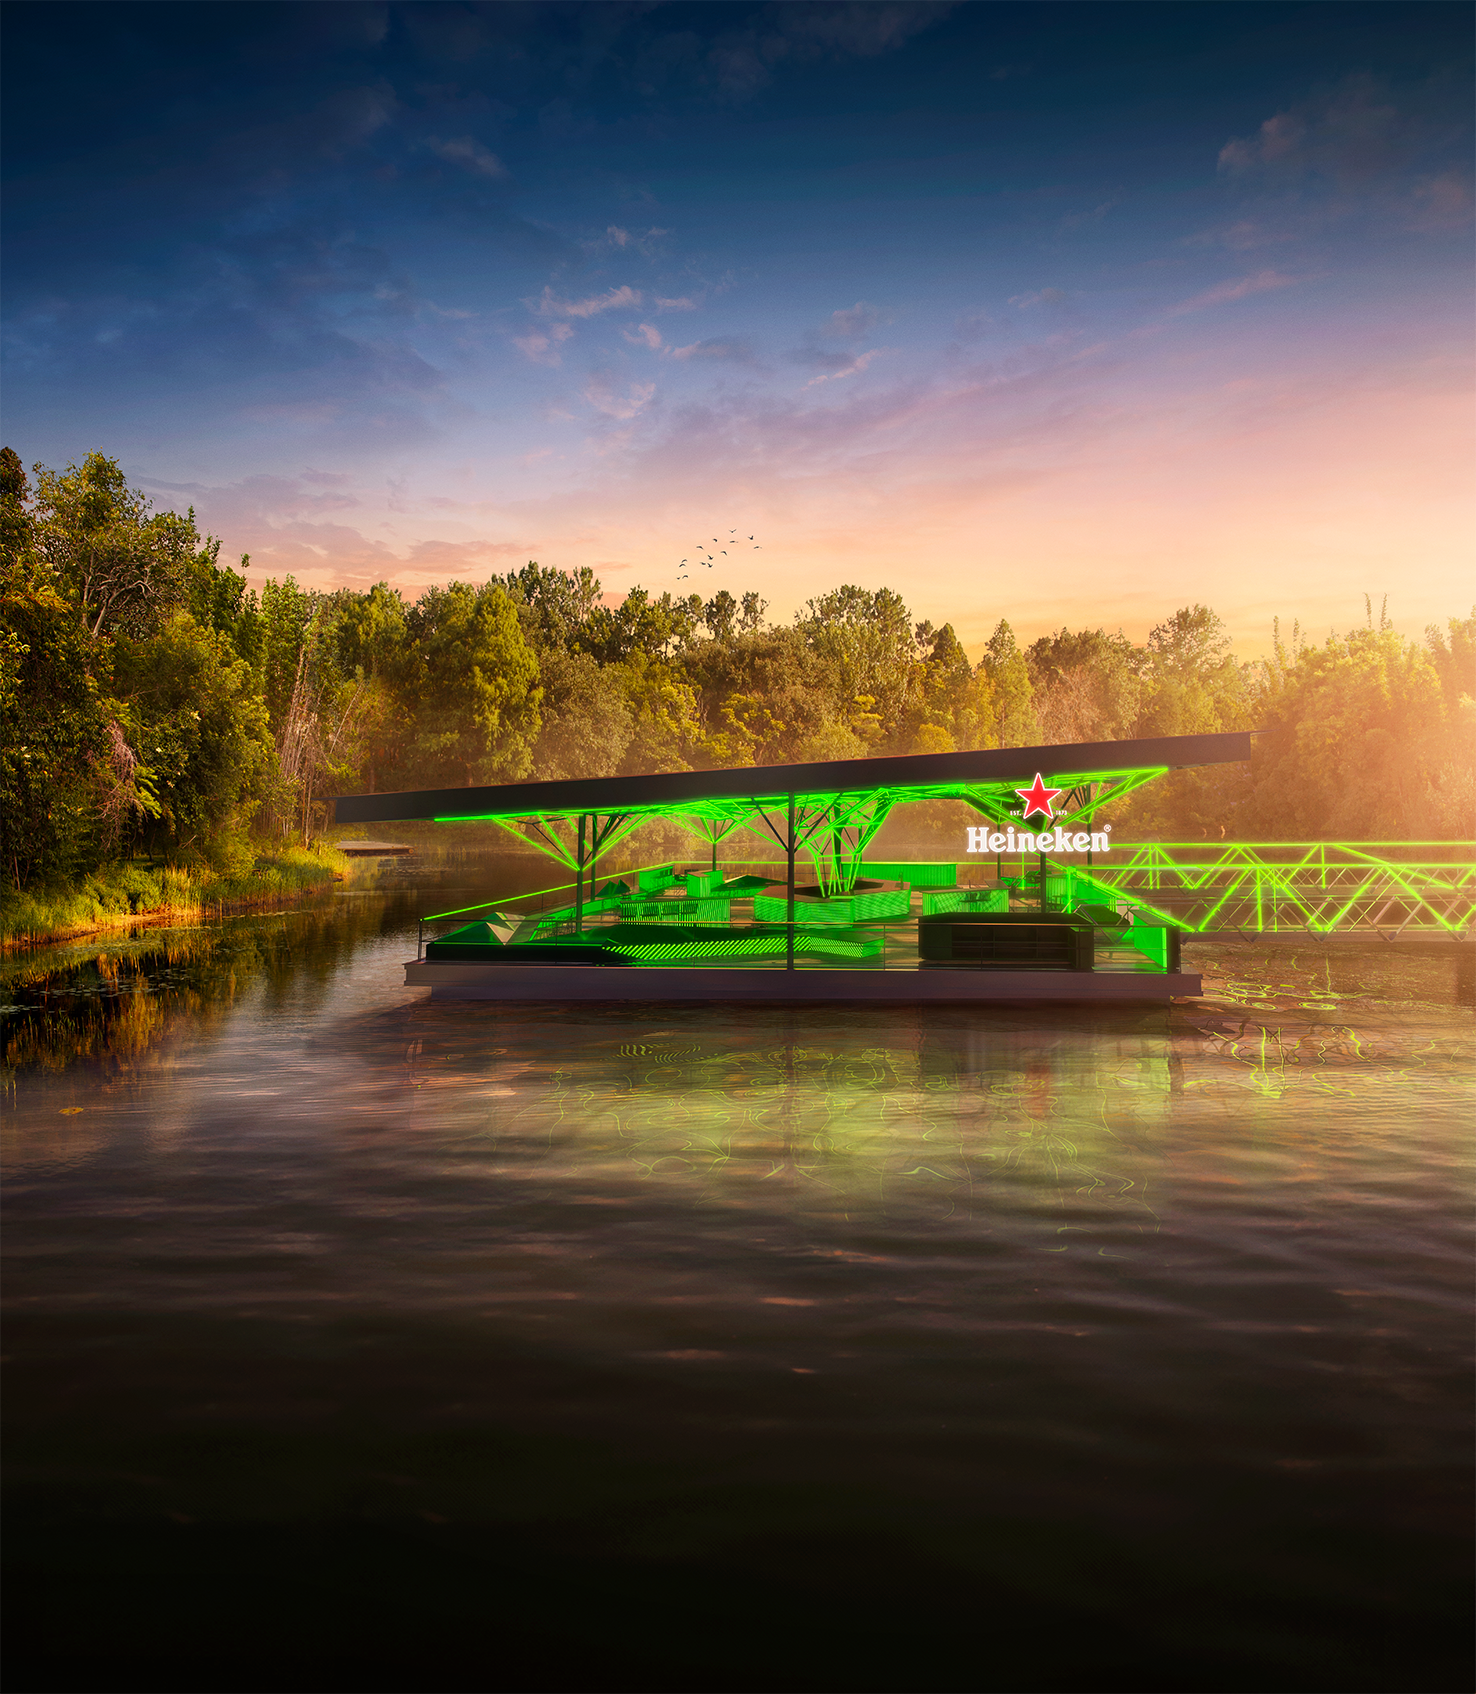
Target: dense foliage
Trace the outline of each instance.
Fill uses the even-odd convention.
[[[311,838],[338,792],[856,757],[1252,728],[1265,731],[1254,766],[1185,774],[1143,792],[1130,822],[1160,836],[1468,838],[1476,829],[1476,614],[1410,643],[1369,608],[1366,627],[1314,646],[1297,631],[1264,662],[1237,663],[1216,614],[1198,604],[1172,614],[1138,647],[1118,632],[1062,629],[1022,650],[1002,620],[975,665],[948,624],[916,623],[898,593],[844,586],[809,602],[788,626],[769,625],[757,593],[654,597],[638,587],[612,606],[588,569],[572,575],[535,564],[483,583],[430,588],[412,605],[387,585],[321,594],[271,580],[257,596],[189,514],[157,513],[100,452],[58,473],[36,465],[33,484],[10,448],[0,453],[0,851],[14,887],[69,878],[131,854],[233,869],[261,842]]]

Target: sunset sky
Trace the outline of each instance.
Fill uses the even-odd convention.
[[[609,592],[759,589],[778,618],[841,581],[898,588],[919,617],[952,621],[973,654],[1002,615],[1027,639],[1061,624],[1122,626],[1135,640],[1178,604],[1213,604],[1246,654],[1264,650],[1276,614],[1322,633],[1362,621],[1365,591],[1411,633],[1472,605],[1471,13],[1467,5],[880,4],[7,6],[4,442],[55,467],[100,447],[164,505],[186,506],[262,579],[290,572],[308,586],[477,580],[525,562],[596,569]]]

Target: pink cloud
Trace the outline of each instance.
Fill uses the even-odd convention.
[[[595,375],[588,380],[583,390],[583,395],[587,402],[606,415],[617,420],[627,420],[637,415],[649,402],[655,391],[655,383],[631,383],[624,394],[618,393],[604,376]]]
[[[547,285],[532,308],[542,317],[570,317],[587,319],[609,310],[639,307],[643,297],[641,292],[626,284],[600,295],[590,296],[582,300],[559,299]]]
[[[508,176],[507,169],[498,157],[473,137],[465,137],[443,140],[432,136],[423,143],[424,147],[446,161],[458,165],[472,174],[491,179],[499,179]]]
[[[1253,275],[1225,281],[1169,308],[1168,316],[1178,316],[1212,306],[1240,300],[1252,295],[1292,286],[1309,279],[1305,277],[1291,276],[1267,268]]]
[[[839,380],[865,371],[873,360],[886,349],[874,349],[855,356],[848,364],[837,370],[823,373],[811,379],[803,386],[810,388],[830,381]]]
[[[1469,182],[1454,172],[1420,182],[1413,191],[1415,210],[1408,222],[1411,228],[1424,232],[1460,229],[1471,221],[1473,205],[1472,189]]]
[[[566,323],[556,323],[546,331],[534,327],[521,337],[513,337],[513,342],[532,362],[555,366],[561,363],[559,346],[574,334],[572,327]]]

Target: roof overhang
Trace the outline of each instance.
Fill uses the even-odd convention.
[[[335,800],[335,821],[341,825],[420,820],[445,822],[570,817],[591,814],[691,813],[712,815],[787,803],[789,796],[810,799],[874,793],[890,795],[896,803],[939,798],[959,798],[1027,783],[1040,771],[1049,783],[1064,788],[1118,780],[1133,773],[1164,773],[1175,769],[1243,762],[1251,757],[1251,732],[1228,733],[713,770],[345,796]]]

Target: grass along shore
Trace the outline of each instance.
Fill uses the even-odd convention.
[[[326,843],[258,857],[250,870],[239,874],[217,873],[206,865],[160,866],[134,862],[101,867],[71,888],[0,892],[0,947],[13,948],[58,942],[147,922],[190,922],[207,913],[236,911],[269,906],[322,891],[350,875],[352,860]]]

